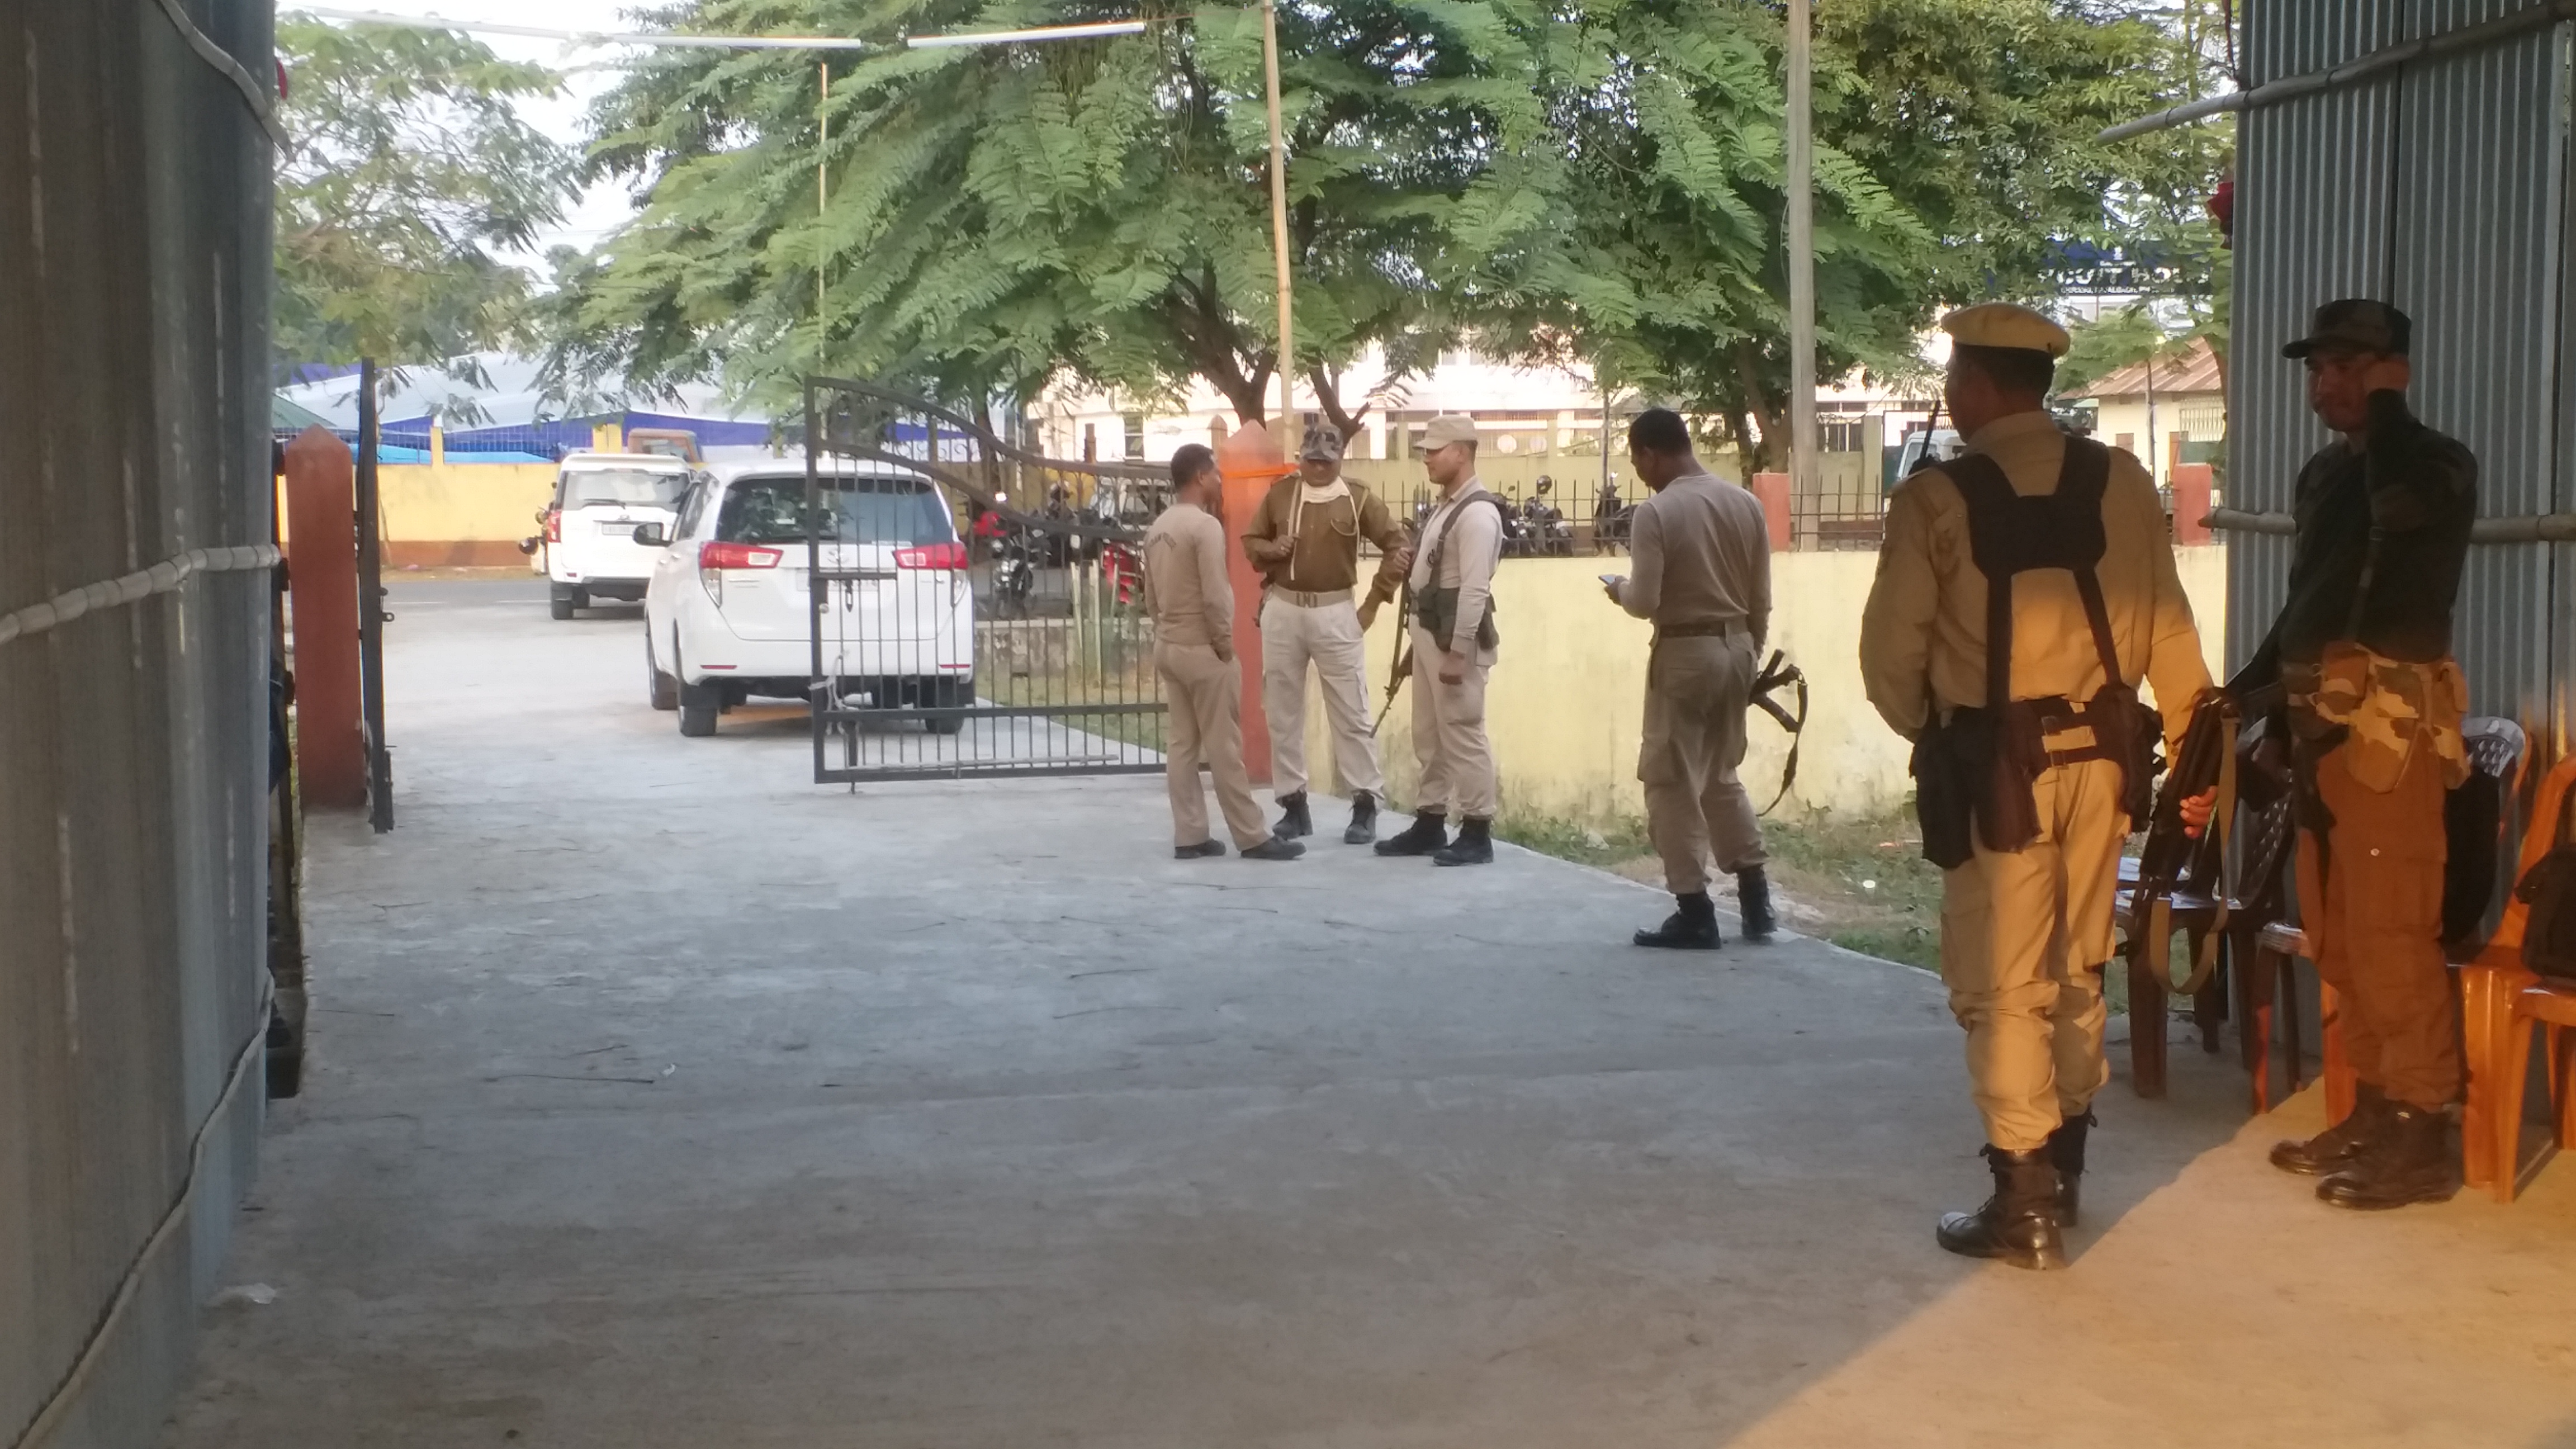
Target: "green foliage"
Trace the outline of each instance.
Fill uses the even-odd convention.
[[[515,100],[554,93],[558,79],[542,67],[502,62],[487,47],[456,34],[374,25],[340,27],[290,15],[277,22],[277,46],[291,85],[281,116],[297,148],[281,160],[277,177],[273,353],[281,367],[301,362],[347,362],[369,355],[388,365],[435,363],[472,351],[531,340],[530,277],[493,253],[525,244],[559,218],[569,194],[574,157],[516,117]]]
[[[2043,297],[2054,242],[2130,245],[2180,229],[2180,210],[2208,195],[2220,164],[2204,137],[2173,133],[2107,146],[2093,139],[2102,127],[2158,108],[2201,63],[2167,24],[2089,14],[2054,0],[1865,0],[1818,8],[1814,73],[1816,269],[1821,376],[1861,366],[1886,374],[1917,371],[1916,338],[1945,306],[1992,297]],[[1543,216],[1490,258],[1488,336],[1522,357],[1594,361],[1610,381],[1728,420],[1759,463],[1773,461],[1785,429],[1787,358],[1782,31],[1769,7],[1726,0],[1587,0],[1542,84],[1574,157]]]
[[[591,165],[633,185],[644,213],[592,256],[561,260],[552,367],[561,380],[617,376],[648,390],[710,376],[783,407],[805,371],[906,378],[945,397],[1027,396],[1059,376],[1155,398],[1204,377],[1246,418],[1263,416],[1276,360],[1259,10],[1218,3],[1132,38],[972,50],[881,50],[834,62],[827,103],[813,56],[662,51],[598,108]],[[1374,344],[1403,374],[1462,336],[1518,360],[1596,365],[1606,380],[1729,420],[1736,438],[1782,438],[1786,361],[1781,22],[1760,0],[1291,0],[1279,12],[1300,362],[1336,422],[1351,425],[1338,368]],[[1940,307],[1992,295],[2041,295],[2052,242],[2185,238],[2224,157],[2206,134],[2186,131],[2104,147],[2095,132],[2166,103],[2206,68],[2170,17],[2104,18],[2100,0],[1856,0],[1820,8],[1816,68],[1817,251],[1824,370],[1916,371],[1915,339]],[[893,41],[903,33],[1096,18],[1067,0],[693,0],[646,17],[675,29],[832,33]]]
[[[947,397],[1029,394],[1059,372],[1147,396],[1205,377],[1247,418],[1262,416],[1277,362],[1259,12],[1220,6],[1138,37],[971,50],[874,52],[834,63],[828,102],[813,58],[671,52],[648,61],[598,108],[594,167],[629,180],[647,204],[638,222],[569,271],[554,369],[563,377],[616,372],[647,388],[721,375],[740,391],[781,403],[803,371],[907,377]],[[1429,357],[1455,326],[1439,308],[1437,275],[1461,228],[1484,214],[1457,204],[1497,148],[1534,146],[1545,130],[1512,34],[1486,5],[1295,5],[1281,12],[1300,365],[1339,414],[1338,368],[1374,342],[1399,361]],[[679,29],[811,30],[892,40],[900,33],[1085,18],[1040,2],[977,8],[896,0],[702,0],[653,17]]]

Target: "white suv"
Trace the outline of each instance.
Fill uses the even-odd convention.
[[[690,487],[669,530],[638,529],[636,538],[659,551],[645,602],[649,701],[655,709],[679,711],[682,735],[710,735],[721,711],[754,695],[803,700],[809,698],[817,609],[808,572],[803,466],[766,462],[728,467]],[[837,460],[822,472],[822,666],[841,698],[882,706],[965,707],[974,702],[974,605],[966,550],[945,497],[929,480],[895,466]],[[955,716],[929,721],[935,733],[956,733],[964,720]]]
[[[572,452],[563,457],[550,507],[543,513],[542,563],[550,582],[551,616],[561,621],[600,598],[641,601],[660,551],[634,541],[638,525],[671,526],[677,502],[693,476],[685,460],[660,455]]]

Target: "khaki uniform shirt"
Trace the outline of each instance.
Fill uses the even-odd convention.
[[[1356,588],[1360,572],[1359,543],[1366,538],[1389,562],[1408,537],[1381,500],[1356,481],[1348,481],[1349,497],[1300,509],[1297,505],[1303,479],[1293,475],[1270,487],[1243,530],[1241,542],[1268,586],[1308,593],[1327,593]],[[1292,515],[1299,523],[1291,556],[1283,560],[1266,559],[1253,545],[1288,538]],[[1392,598],[1399,578],[1382,565],[1368,592],[1372,598]]]
[[[1231,658],[1234,602],[1227,570],[1222,523],[1215,517],[1192,503],[1180,502],[1166,509],[1147,530],[1142,549],[1144,604],[1159,643],[1211,646],[1221,658]]]
[[[1473,640],[1491,602],[1491,579],[1502,550],[1502,528],[1497,503],[1469,501],[1476,497],[1493,498],[1477,478],[1470,477],[1452,499],[1437,506],[1426,521],[1408,581],[1417,596],[1428,587],[1459,590],[1452,642],[1461,646]],[[1434,551],[1441,553],[1438,579],[1431,578],[1431,564]],[[1491,664],[1495,651],[1482,651],[1484,663]]]
[[[1769,530],[1761,504],[1751,493],[1700,468],[1680,476],[1639,505],[1633,516],[1630,544],[1632,571],[1619,590],[1618,601],[1628,613],[1663,626],[1744,621],[1758,652],[1766,636],[1771,603]]]
[[[1897,734],[1912,740],[1937,711],[1986,704],[1986,581],[1971,557],[1967,505],[1956,485],[1937,465],[1903,481],[1890,502],[1877,573],[1864,613],[1859,654],[1867,697]],[[2160,497],[2139,461],[2115,449],[2102,504],[2106,548],[2096,566],[2121,672],[2132,684],[2144,678],[2165,723],[2169,758],[2210,680],[2188,599],[2181,588]],[[2071,571],[2037,570],[2013,579],[2012,699],[2060,696],[2081,704],[2108,682]],[[2055,492],[2066,439],[2047,412],[2033,411],[1996,420],[1966,440],[1967,451],[1992,457],[2022,497]]]

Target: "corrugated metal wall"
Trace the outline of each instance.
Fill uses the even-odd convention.
[[[2565,405],[2567,142],[2565,119],[2569,25],[2560,24],[2249,113],[2241,121],[2232,362],[2231,504],[2254,510],[2286,509],[2297,466],[2329,438],[2305,407],[2303,372],[2277,354],[2318,302],[2347,294],[2386,298],[2415,321],[2416,408],[2430,424],[2463,440],[2481,460],[2481,513],[2497,517],[2568,509],[2560,459],[2573,441]],[[2475,547],[2463,585],[2456,642],[2477,711],[2519,718],[2543,739],[2563,735],[2569,689],[2563,548],[2525,544]],[[2248,8],[2248,85],[2318,70],[2393,44],[2533,7],[2538,0],[2270,0]],[[2259,641],[2283,595],[2289,540],[2239,535],[2231,546],[2229,658],[2241,661]]]
[[[258,1032],[265,945],[269,576],[254,572],[203,574],[181,588],[0,645],[0,1445],[17,1443],[98,1342],[43,1447],[148,1445],[155,1439],[256,1153],[260,1084],[225,1095],[237,1061]],[[157,0],[0,0],[0,110],[17,139],[0,149],[0,613],[197,548],[268,539],[266,363],[271,150],[242,93],[190,48]],[[273,74],[268,0],[185,0],[181,8],[256,78]],[[191,1154],[202,1128],[207,1148],[190,1192]],[[154,1235],[185,1195],[175,1230]]]

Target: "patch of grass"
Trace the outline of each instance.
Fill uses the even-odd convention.
[[[1641,818],[1629,817],[1604,826],[1586,825],[1560,818],[1507,811],[1495,822],[1494,833],[1497,837],[1537,852],[1600,868],[1617,870],[1642,858],[1651,860],[1654,853]]]
[[[1851,950],[1928,970],[1938,968],[1941,872],[1921,856],[1919,830],[1909,811],[1855,818],[1836,818],[1819,814],[1766,820],[1763,829],[1776,890],[1821,919],[1798,922],[1799,927]]]
[[[1763,830],[1770,861],[1768,873],[1792,927],[1848,949],[1928,970],[1937,969],[1941,873],[1921,857],[1917,827],[1908,812],[1847,819],[1818,815],[1764,820]],[[1496,825],[1496,836],[1536,851],[1661,885],[1662,873],[1641,817],[1589,825],[1561,818],[1506,812]]]

